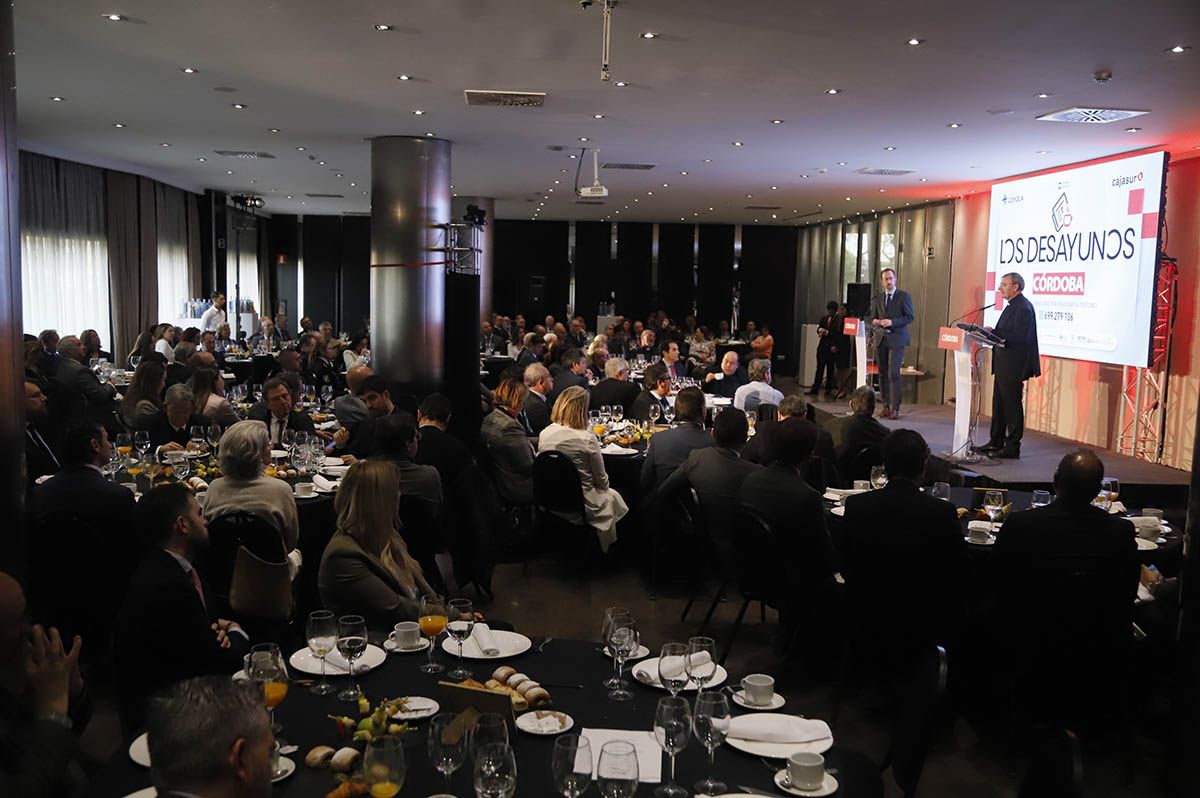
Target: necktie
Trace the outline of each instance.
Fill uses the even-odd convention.
[[[197,572],[194,567],[189,572],[193,586],[196,591],[205,610],[207,611],[207,606],[200,580]]]
[[[888,293],[886,296],[886,301],[890,303],[891,300],[893,295],[892,293]]]

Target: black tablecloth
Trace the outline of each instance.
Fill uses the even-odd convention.
[[[612,665],[594,643],[555,639],[540,653],[534,651],[503,661],[545,684],[584,684],[583,689],[550,687],[555,707],[575,718],[574,734],[586,727],[643,730],[651,730],[656,702],[667,693],[633,682],[634,700],[621,703],[609,701],[599,683],[611,674]],[[305,686],[295,685],[275,713],[283,727],[282,737],[300,749],[289,757],[298,763],[297,773],[276,785],[276,796],[322,796],[336,786],[329,771],[307,769],[302,762],[310,747],[320,744],[339,745],[327,715],[355,714],[352,705],[337,700],[335,696],[314,697]],[[426,796],[434,793],[473,794],[469,764],[465,764],[454,775],[448,790],[444,778],[433,769],[426,752],[428,721],[417,721],[416,732],[405,736],[407,775],[401,795]],[[385,665],[361,678],[360,683],[370,701],[405,695],[435,696],[435,677],[417,671],[426,654],[390,654]],[[553,737],[536,737],[520,731],[510,731],[518,762],[518,796],[555,796],[550,774]],[[838,797],[851,798],[883,795],[877,766],[862,755],[836,745],[825,754],[828,767],[837,769]],[[740,785],[780,794],[772,783],[772,773],[760,759],[724,745],[717,750],[715,773],[735,793]],[[96,779],[93,795],[99,798],[122,796],[150,785],[149,772],[133,763],[122,749]],[[688,788],[708,773],[707,755],[694,737],[677,759],[677,781]],[[484,680],[501,663],[468,661],[477,678]],[[782,711],[802,715],[817,710],[792,701]],[[657,785],[641,784],[637,795],[650,796]],[[445,663],[453,659],[438,650],[437,658]],[[730,683],[736,683],[744,674],[730,674]],[[666,779],[669,767],[664,754],[663,774]],[[732,705],[735,715],[744,711]]]

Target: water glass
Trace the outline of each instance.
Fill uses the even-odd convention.
[[[507,721],[500,713],[481,713],[474,726],[469,730],[468,739],[469,753],[473,761],[477,759],[480,751],[489,744],[509,744]]]
[[[606,743],[602,746],[596,769],[596,780],[600,795],[604,798],[632,798],[637,789],[639,778],[638,758],[636,748],[632,743],[622,740],[614,740]]]
[[[306,630],[306,639],[310,652],[321,660],[321,680],[310,688],[310,692],[317,695],[328,695],[336,689],[327,681],[326,668],[326,657],[335,649],[337,641],[338,627],[334,612],[327,610],[318,610],[309,614]]]
[[[692,722],[690,701],[673,695],[659,700],[656,709],[654,723],[654,735],[659,746],[668,754],[670,761],[670,779],[668,783],[656,789],[654,794],[659,798],[687,798],[689,792],[675,782],[675,763],[676,755],[685,749],[691,734]]]
[[[592,757],[590,743],[587,738],[576,735],[563,735],[555,739],[552,756],[551,769],[554,786],[558,793],[566,798],[580,798],[588,789],[592,780]]]
[[[1044,490],[1036,490],[1032,492],[1031,507],[1035,508],[1048,505],[1051,501],[1051,496],[1049,492]]]
[[[881,465],[871,467],[870,478],[873,489],[881,489],[888,484],[888,478],[886,472],[885,467]]]
[[[613,422],[620,423],[624,417],[624,407],[618,404],[611,407],[611,414]]]
[[[989,518],[992,527],[991,531],[994,535],[996,521],[1002,511],[1004,504],[1004,496],[1003,492],[996,490],[990,490],[985,493],[983,507]]]
[[[459,664],[457,668],[447,674],[447,678],[457,681],[463,681],[473,677],[472,672],[465,667],[463,657],[463,647],[466,639],[470,637],[473,631],[475,621],[472,603],[469,599],[457,598],[449,601],[447,617],[451,619],[447,624],[446,628],[450,636],[458,642],[459,656]]]
[[[675,409],[674,405],[668,404],[662,410],[664,419],[668,425],[673,425],[675,414]]]
[[[452,734],[448,728],[457,718],[457,713],[448,712],[439,714],[431,718],[428,739],[428,755],[435,768],[445,776],[447,789],[449,791],[452,774],[464,763],[466,756],[466,734]]]
[[[949,484],[944,482],[934,482],[929,493],[934,498],[946,501],[950,501],[951,496]]]
[[[192,425],[189,429],[189,441],[186,448],[188,452],[204,453],[207,449],[207,428],[201,425]]]
[[[649,405],[648,412],[650,421],[652,424],[656,424],[660,417],[662,411],[660,406],[657,401],[652,400]]]
[[[618,675],[622,671],[624,664],[638,649],[640,645],[640,637],[636,622],[629,616],[622,616],[614,622],[610,628],[609,643],[609,650],[616,664]],[[631,700],[633,695],[622,682],[608,693],[608,698],[617,701]]]
[[[213,423],[208,427],[207,434],[207,440],[213,452],[215,452],[223,435],[223,429],[219,424]]]
[[[474,763],[473,779],[476,798],[512,798],[516,791],[517,771],[515,756],[510,746],[505,743],[490,743],[485,745],[477,752]]]
[[[350,670],[350,684],[338,694],[338,699],[349,702],[357,702],[361,692],[355,677],[354,666],[355,662],[365,651],[367,647],[367,631],[364,617],[357,615],[348,615],[338,618],[336,649],[347,660]]]
[[[391,798],[400,792],[406,778],[406,762],[400,737],[386,735],[375,738],[368,742],[363,758],[363,775],[369,787],[369,793],[372,798]]]
[[[685,643],[669,642],[662,646],[658,662],[658,674],[660,683],[674,698],[690,683],[686,668],[686,658],[688,654],[688,647]],[[673,666],[669,669],[665,669],[664,664]]]
[[[633,619],[630,611],[622,607],[608,607],[605,612],[601,634],[601,645],[607,648],[610,646],[609,638],[613,626],[622,622],[631,623]],[[603,682],[602,686],[611,689],[617,689],[627,684],[621,677],[621,670],[614,656],[614,675]],[[614,653],[609,649],[610,656]]]
[[[1109,496],[1110,503],[1119,499],[1120,493],[1120,483],[1118,478],[1112,477],[1106,477],[1102,479],[1102,490],[1107,491]]]
[[[685,669],[690,680],[698,685],[698,692],[702,693],[705,685],[715,677],[717,665],[715,657],[715,642],[712,638],[699,636],[688,639],[688,654],[685,660]],[[707,657],[697,656],[706,652]]]
[[[697,695],[693,717],[692,729],[696,737],[708,750],[710,775],[715,765],[715,751],[725,740],[729,726],[730,712],[728,701],[724,693],[717,691]],[[695,784],[696,793],[708,795],[718,795],[726,792],[726,785],[710,776]]]

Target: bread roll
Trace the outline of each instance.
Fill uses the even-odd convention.
[[[505,684],[508,678],[516,673],[516,669],[506,665],[507,666],[501,666],[494,671],[492,679]]]
[[[330,769],[336,772],[349,772],[354,769],[361,755],[357,749],[350,747],[345,747],[338,750],[330,759]]]
[[[528,691],[523,697],[530,705],[535,707],[542,706],[550,702],[550,695],[547,690],[539,686]]]
[[[336,752],[331,746],[319,745],[310,750],[305,758],[305,763],[307,767],[314,768],[328,768]]]
[[[531,679],[530,679],[519,684],[515,689],[523,696],[527,695],[529,690],[540,687],[539,683]]]
[[[516,689],[523,682],[530,680],[528,676],[522,673],[516,673],[508,677],[508,678],[505,682],[508,687]]]

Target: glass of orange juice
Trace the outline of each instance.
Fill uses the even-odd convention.
[[[133,450],[133,439],[131,433],[119,433],[116,438],[116,444],[117,452],[123,457],[129,456]]]
[[[405,780],[406,772],[406,764],[401,739],[391,735],[373,738],[368,744],[363,759],[363,773],[369,788],[369,793],[372,798],[391,798],[399,793]]]
[[[287,695],[289,682],[287,672],[278,646],[273,643],[256,644],[251,650],[249,678],[263,690],[264,705],[269,711],[273,731],[277,734],[282,731],[282,727],[274,722],[274,711]]]
[[[427,663],[421,666],[419,670],[424,673],[432,674],[444,672],[445,666],[434,661],[434,650],[437,638],[447,626],[448,620],[446,604],[444,598],[436,594],[427,594],[422,596],[420,610],[418,619],[421,632],[429,639],[430,643]]]

